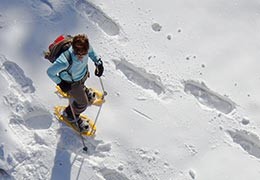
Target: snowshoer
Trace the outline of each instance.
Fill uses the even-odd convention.
[[[62,53],[48,69],[47,72],[48,76],[60,87],[62,91],[68,93],[72,98],[73,102],[66,107],[63,113],[63,117],[64,116],[69,120],[76,123],[81,133],[82,132],[87,131],[89,126],[87,122],[88,121],[84,121],[80,118],[80,114],[85,111],[87,107],[91,104],[86,93],[86,88],[84,84],[86,80],[89,76],[88,65],[88,56],[93,61],[96,67],[95,72],[95,76],[101,77],[103,73],[104,69],[102,60],[97,55],[89,43],[88,37],[82,33],[78,35],[74,36],[72,41],[71,46],[68,50]],[[69,52],[72,63],[70,64],[65,53]]]

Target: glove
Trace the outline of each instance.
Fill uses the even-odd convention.
[[[57,84],[63,92],[67,93],[70,89],[71,91],[71,84],[63,80],[60,80],[62,81],[58,84]]]
[[[96,68],[95,71],[95,75],[99,77],[102,76],[104,70],[103,63],[101,59],[100,59],[96,62],[95,63]]]

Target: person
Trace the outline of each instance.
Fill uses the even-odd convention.
[[[89,57],[94,63],[96,67],[95,71],[95,75],[99,77],[102,76],[104,69],[102,60],[97,55],[90,44],[87,35],[83,34],[79,34],[74,36],[72,40],[71,47],[67,51],[69,52],[72,63],[70,69],[66,70],[70,64],[69,63],[64,53],[64,52],[60,55],[52,65],[47,69],[47,73],[50,78],[60,87],[62,91],[67,93],[73,98],[73,102],[67,106],[63,112],[63,116],[64,116],[70,121],[75,121],[76,119],[76,124],[81,132],[83,131],[87,131],[88,125],[86,121],[81,121],[80,114],[85,111],[87,107],[90,103],[88,97],[86,93],[86,88],[84,84],[86,80],[89,76],[88,65],[88,61]]]

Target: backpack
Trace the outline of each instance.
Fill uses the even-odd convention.
[[[45,51],[44,54],[45,59],[49,60],[52,64],[63,52],[65,52],[70,48],[72,41],[73,37],[70,35],[60,35],[49,45],[48,50],[49,51]],[[68,59],[67,56],[66,58]]]
[[[70,53],[68,50],[70,47],[72,42],[73,36],[69,35],[59,35],[48,47],[48,51],[44,51],[44,55],[45,59],[49,60],[49,62],[54,63],[57,58],[58,58],[63,52],[69,64],[68,68],[67,69],[60,72],[60,73],[66,71],[71,77],[71,73],[69,71],[72,65],[72,58]],[[73,78],[72,79],[73,81]]]

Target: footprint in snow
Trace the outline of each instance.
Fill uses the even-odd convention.
[[[255,157],[259,159],[260,159],[260,139],[257,135],[252,133],[248,131],[242,130],[237,130],[233,131],[231,130],[227,130],[228,134],[229,134],[233,141],[234,142],[240,145],[246,152]]]
[[[25,127],[30,130],[38,130],[49,129],[52,123],[52,116],[49,112],[42,110],[38,110],[40,111],[36,111],[23,115],[25,116],[15,116],[11,118],[9,124],[10,122],[11,128],[12,126],[14,130],[20,129],[24,129],[21,126]]]
[[[56,12],[54,8],[52,3],[50,1],[46,0],[32,0],[30,2],[32,9],[33,9],[38,12],[39,16],[44,17],[42,18],[46,19],[51,22],[57,22],[61,20],[62,18],[62,14],[58,12]]]
[[[215,109],[223,113],[228,114],[232,112],[235,108],[235,103],[228,99],[228,98],[218,94],[210,90],[204,83],[200,83],[192,80],[189,80],[184,82],[184,91],[191,94],[202,104],[208,107],[208,108]]]
[[[50,114],[47,110],[43,109],[40,108],[36,106],[37,107],[33,107],[31,112],[29,112],[25,115],[23,117],[26,127],[28,127],[30,129],[49,129],[53,121],[52,120],[52,114]]]
[[[128,62],[124,59],[121,59],[121,61],[117,60],[113,60],[114,63],[116,67],[116,69],[120,70],[127,78],[128,80],[137,85],[143,87],[141,88],[153,90],[156,94],[161,95],[159,94],[164,93],[166,88],[164,86],[161,81],[160,77],[153,74],[151,74],[145,71],[145,69],[138,67]]]
[[[14,62],[6,60],[2,63],[2,67],[7,73],[11,79],[15,81],[15,83],[19,85],[24,93],[31,93],[35,92],[35,87],[33,86],[33,82],[30,78],[26,77],[22,68]]]
[[[93,4],[85,0],[77,0],[75,3],[75,7],[78,12],[86,17],[94,23],[96,23],[107,35],[111,36],[115,36],[120,34],[120,29],[119,25],[115,22],[109,17],[100,9]]]

